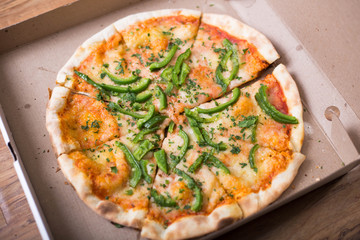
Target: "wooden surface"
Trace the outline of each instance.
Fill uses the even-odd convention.
[[[40,236],[28,204],[13,166],[13,159],[10,152],[4,142],[3,138],[0,136],[0,209],[0,239],[40,239]]]
[[[49,1],[43,0],[0,0],[0,30],[7,27],[21,22],[57,8],[76,1],[77,0],[53,0]]]
[[[221,237],[223,239],[322,239],[360,239],[360,168],[358,167],[346,175],[280,208],[245,225]],[[40,239],[39,233],[17,177],[13,165],[13,160],[9,151],[0,136],[0,239]],[[58,0],[54,1],[36,0],[2,0],[0,4],[0,29],[38,15],[75,0]]]

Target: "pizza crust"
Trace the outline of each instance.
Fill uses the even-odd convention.
[[[166,229],[160,224],[154,221],[145,220],[145,223],[140,236],[155,239],[182,239],[195,237],[200,236],[224,227],[225,226],[229,225],[242,217],[242,212],[239,207],[236,203],[229,205],[224,205],[217,208],[210,214],[206,216],[202,215],[184,217],[177,221],[173,223]]]
[[[71,144],[63,141],[61,128],[61,122],[58,115],[65,107],[70,93],[70,89],[63,87],[57,86],[53,89],[51,97],[47,106],[46,113],[46,127],[49,133],[52,144],[53,149],[57,157],[63,153],[66,153],[72,150],[80,148],[80,145],[75,143]]]
[[[240,39],[244,39],[255,46],[259,52],[270,65],[272,63],[279,58],[279,56],[271,42],[262,34],[256,30],[245,24],[236,19],[226,15],[215,14],[209,13],[203,13],[201,21],[204,23],[215,26],[228,33]]]
[[[305,159],[305,155],[295,152],[292,160],[289,164],[286,170],[276,176],[273,180],[270,187],[265,190],[262,190],[257,193],[253,193],[246,196],[237,201],[243,212],[245,218],[261,210],[274,201],[289,187],[291,183],[294,179],[297,174],[298,170],[302,163]]]
[[[148,12],[144,12],[128,16],[124,18],[120,19],[114,23],[113,24],[117,31],[120,32],[125,31],[128,27],[137,23],[145,21],[152,18],[157,18],[169,16],[180,16],[178,15],[187,16],[193,16],[197,18],[201,17],[201,12],[199,11],[187,9],[164,9],[162,10],[152,11]]]
[[[70,158],[67,154],[62,154],[58,159],[58,163],[62,171],[65,176],[75,189],[81,200],[83,201],[92,209],[98,214],[104,217],[109,220],[117,223],[135,228],[141,228],[147,213],[147,209],[141,209],[125,211],[123,208],[117,205],[110,201],[102,200],[95,196],[92,192],[90,179],[83,173],[74,166],[74,160]]]
[[[95,48],[99,46],[112,37],[116,33],[116,29],[113,25],[109,25],[109,26],[92,36],[80,45],[75,52],[61,69],[58,73],[56,80],[57,84],[71,88],[73,87],[73,80],[67,80],[67,76],[72,76],[74,72],[73,73],[74,68],[79,66],[83,60],[85,60]]]
[[[274,69],[273,74],[279,83],[282,89],[285,96],[289,114],[296,117],[300,123],[291,125],[291,132],[290,141],[295,152],[300,152],[302,145],[304,137],[303,109],[299,93],[297,86],[295,82],[283,64],[280,64]]]

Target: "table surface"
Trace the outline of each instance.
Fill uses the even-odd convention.
[[[235,230],[221,237],[227,239],[238,239],[240,235],[242,239],[360,239],[360,167],[357,167],[344,176],[302,197]],[[41,239],[39,233],[13,166],[13,159],[2,138],[0,140],[0,239]],[[15,1],[0,1],[0,29],[22,21],[76,0],[58,0],[54,1],[36,0],[19,0]],[[319,55],[320,64],[328,65],[330,60],[324,59]],[[355,107],[355,111],[359,114],[358,107]],[[35,7],[47,2],[41,7]],[[358,9],[360,4],[356,4]],[[23,13],[20,17],[19,12]],[[292,4],[288,2],[284,4]]]

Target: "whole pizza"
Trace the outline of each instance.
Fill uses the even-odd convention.
[[[82,44],[57,75],[57,85],[53,90],[47,108],[46,123],[61,170],[83,201],[94,211],[113,222],[130,227],[141,229],[141,236],[153,239],[179,239],[190,238],[207,234],[255,213],[277,199],[293,180],[305,156],[300,153],[304,134],[301,100],[295,83],[283,64],[276,65],[272,73],[259,80],[258,75],[279,57],[274,47],[264,35],[232,17],[184,9],[154,11],[136,14],[119,20],[93,36]]]

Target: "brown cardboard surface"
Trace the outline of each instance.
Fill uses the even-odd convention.
[[[199,6],[204,12],[217,12],[229,14],[242,20],[267,35],[283,58],[279,61],[286,65],[297,83],[306,109],[304,113],[305,129],[305,138],[302,151],[307,157],[300,169],[299,173],[292,185],[273,206],[278,205],[296,196],[302,192],[314,188],[316,183],[320,184],[322,180],[343,169],[344,165],[332,145],[331,138],[331,122],[326,119],[324,115],[325,110],[328,106],[335,105],[340,109],[340,119],[346,130],[353,129],[354,135],[359,136],[357,127],[360,121],[350,106],[346,102],[338,91],[313,61],[311,55],[301,44],[298,40],[266,2],[244,1],[232,1],[228,2],[216,1],[146,1],[123,8],[111,13],[46,37],[6,53],[0,55],[0,75],[1,79],[0,102],[6,115],[11,130],[25,167],[35,190],[54,237],[60,239],[113,239],[117,238],[126,239],[139,238],[139,232],[129,228],[118,229],[86,207],[78,197],[70,185],[65,184],[65,179],[61,172],[57,170],[57,164],[45,126],[45,111],[48,98],[48,88],[54,88],[56,73],[82,42],[100,30],[118,19],[133,13],[154,9],[183,7],[195,9]]]

